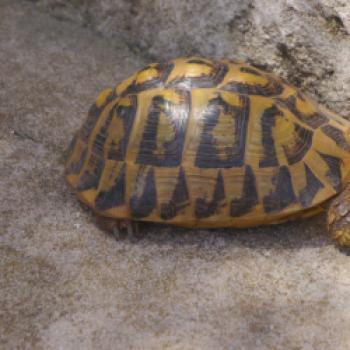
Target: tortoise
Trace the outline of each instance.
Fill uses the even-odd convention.
[[[350,122],[319,105],[306,95],[277,76],[245,63],[228,59],[214,60],[201,57],[181,57],[167,62],[150,64],[112,88],[102,91],[90,109],[87,118],[73,139],[69,148],[65,172],[66,180],[76,193],[79,199],[100,216],[113,219],[120,225],[131,222],[148,221],[188,227],[247,227],[278,223],[316,214],[328,208],[327,222],[330,232],[340,245],[350,245],[350,223],[349,206],[350,192],[346,187],[350,173]]]

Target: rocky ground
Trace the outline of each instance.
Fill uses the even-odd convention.
[[[117,240],[96,225],[94,216],[80,205],[62,179],[65,150],[75,130],[85,117],[88,107],[101,89],[112,85],[147,62],[147,56],[134,52],[122,41],[107,39],[92,28],[84,28],[63,16],[51,17],[34,2],[2,0],[0,4],[0,187],[0,348],[7,349],[243,349],[329,349],[346,350],[350,349],[350,255],[336,248],[327,235],[324,216],[279,226],[246,230],[185,230],[164,226],[144,225],[144,238],[136,240],[125,239]],[[341,70],[350,74],[350,68],[340,64],[328,80],[328,90],[338,89],[342,102],[332,102],[335,109],[340,110],[350,93],[346,80],[337,83],[334,76],[341,76]],[[326,80],[321,83],[321,99],[328,97]],[[345,20],[339,41],[344,39],[344,51],[347,47]],[[314,87],[316,70],[312,69],[310,84]],[[283,70],[283,63],[277,68]]]

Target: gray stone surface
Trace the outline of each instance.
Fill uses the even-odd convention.
[[[187,54],[200,54],[213,57],[227,56],[232,58],[248,60],[279,73],[296,85],[305,87],[344,116],[348,116],[350,96],[350,71],[348,62],[350,55],[350,0],[344,0],[198,0],[179,0],[175,1],[153,0],[36,0],[37,7],[61,19],[67,19],[92,28],[115,43],[124,41],[132,51],[145,57],[157,60]]]
[[[88,29],[38,13],[35,3],[3,0],[0,4],[0,267],[0,349],[263,349],[329,349],[346,350],[350,349],[350,257],[336,248],[326,233],[324,216],[279,226],[246,230],[189,230],[153,225],[144,226],[145,237],[136,241],[127,239],[118,241],[96,226],[94,216],[79,204],[64,182],[62,176],[65,150],[75,130],[81,123],[91,102],[102,88],[109,86],[143,65],[145,61],[134,54],[120,41],[107,41]],[[322,83],[333,89],[334,77]],[[344,58],[338,66],[349,74]]]

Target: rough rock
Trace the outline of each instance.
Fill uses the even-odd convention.
[[[132,51],[150,60],[162,60],[181,55],[198,54],[214,57],[228,57],[248,61],[281,74],[289,81],[308,90],[344,116],[349,117],[350,85],[350,71],[347,66],[350,55],[350,2],[346,0],[250,0],[246,1],[234,0],[186,0],[174,1],[152,0],[121,0],[117,1],[105,0],[37,0],[37,7],[61,19],[68,19],[92,28],[106,37],[111,38],[113,43],[125,42]]]
[[[98,227],[94,216],[79,204],[64,182],[62,177],[65,151],[76,128],[81,124],[91,103],[99,91],[141,67],[146,62],[143,57],[131,52],[121,39],[117,44],[114,36],[108,40],[98,35],[91,29],[38,12],[38,3],[2,0],[0,6],[0,248],[0,349],[145,349],[289,349],[348,350],[350,346],[350,256],[335,247],[326,232],[324,215],[308,220],[270,227],[245,230],[189,230],[149,224],[143,227],[144,237],[137,240],[124,239],[116,240]],[[348,40],[342,29],[337,35],[345,53]],[[336,73],[324,83],[334,87]],[[349,67],[340,62],[338,67],[349,74]],[[313,62],[310,58],[310,73],[315,74]],[[259,55],[269,51],[262,45]],[[79,0],[75,4],[77,14],[80,10]],[[250,50],[249,45],[240,50]]]

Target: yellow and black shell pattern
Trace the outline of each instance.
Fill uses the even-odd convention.
[[[247,64],[229,60],[216,61],[198,57],[187,57],[147,66],[122,82],[113,89],[104,90],[89,110],[88,117],[72,141],[66,166],[66,179],[76,192],[79,199],[100,215],[113,218],[160,222],[190,227],[243,227],[280,222],[301,216],[307,216],[319,211],[322,203],[341,191],[349,177],[350,165],[349,122],[318,105],[309,98],[277,77]]]

